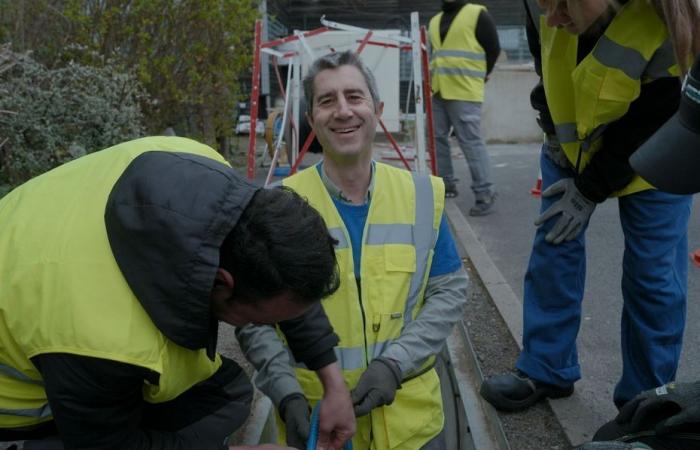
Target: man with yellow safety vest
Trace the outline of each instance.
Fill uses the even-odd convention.
[[[540,0],[546,11],[537,34],[534,21],[529,22],[531,47],[541,69],[542,83],[531,97],[546,136],[540,161],[543,183],[541,214],[525,279],[523,348],[513,372],[491,377],[481,387],[481,395],[500,410],[525,409],[543,397],[564,397],[572,394],[580,373],[576,344],[585,279],[585,232],[596,205],[615,195],[625,242],[621,288],[623,298],[621,336],[623,370],[612,399],[619,408],[641,392],[674,380],[679,360],[684,329],[687,288],[687,227],[691,202],[690,196],[672,194],[654,189],[634,171],[627,158],[678,109],[680,94],[679,67],[687,68],[690,45],[672,33],[691,37],[692,31],[683,29],[699,21],[696,0],[632,0],[613,2],[606,0],[581,0],[577,2]]]
[[[469,3],[465,0],[442,0],[442,11],[433,17],[428,25],[431,47],[431,86],[433,94],[432,104],[437,148],[438,174],[443,178],[447,197],[456,197],[457,191],[448,139],[451,126],[454,131],[469,168],[471,176],[471,188],[475,197],[475,205],[468,211],[471,216],[486,215],[493,211],[495,192],[490,177],[491,163],[481,133],[481,109],[484,98],[484,83],[491,72],[500,53],[500,47],[495,24],[484,6]]]
[[[25,441],[25,450],[72,449],[283,449],[287,446],[228,446],[228,437],[248,416],[253,389],[237,363],[216,353],[219,320],[238,327],[250,322],[271,324],[290,319],[286,326],[291,351],[318,373],[328,390],[326,396],[339,415],[323,438],[329,443],[330,431],[348,438],[353,434],[352,405],[333,351],[337,340],[318,301],[336,291],[339,282],[332,239],[318,213],[290,189],[261,190],[242,180],[216,151],[192,140],[175,137],[150,137],[127,142],[69,162],[18,187],[0,201],[0,441]],[[322,326],[304,326],[310,320]]]
[[[357,414],[357,432],[353,440],[354,450],[436,450],[445,448],[443,429],[444,421],[439,379],[433,366],[435,358],[462,313],[468,280],[444,217],[444,186],[439,178],[395,168],[372,160],[372,147],[377,123],[383,108],[373,75],[351,51],[322,56],[313,63],[304,79],[304,90],[308,101],[307,117],[323,148],[323,161],[282,181],[307,199],[323,216],[329,231],[338,241],[335,248],[341,275],[340,290],[323,302],[323,307],[340,339],[336,351]],[[288,353],[282,341],[270,346],[275,332],[271,327],[248,327],[237,330],[242,347],[253,353],[250,358],[257,368],[256,385],[274,401],[286,426],[279,439],[296,448],[304,449],[309,427],[309,405],[319,402],[321,387],[304,364]]]

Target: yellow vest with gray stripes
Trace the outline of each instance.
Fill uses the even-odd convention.
[[[424,294],[444,205],[444,185],[439,178],[417,174],[375,162],[374,184],[368,215],[362,237],[362,255],[360,263],[360,285],[356,282],[350,238],[342,220],[316,168],[312,167],[286,179],[284,183],[306,198],[323,216],[330,233],[338,240],[336,251],[341,277],[340,289],[321,303],[340,339],[336,352],[348,386],[351,390],[371,360],[381,355],[386,347],[400,335],[404,326],[415,319],[424,302]],[[408,374],[392,405],[375,409],[368,415],[358,419],[358,429],[353,441],[355,450],[416,450],[441,431],[444,421],[439,381],[433,366],[433,357],[414,374]],[[298,367],[297,376],[312,405],[322,397],[323,390],[315,373]]]
[[[549,109],[555,125],[557,136],[570,162],[575,167],[580,154],[579,171],[583,170],[595,152],[600,148],[601,136],[607,125],[625,115],[630,105],[640,94],[642,84],[661,78],[679,76],[679,71],[666,27],[648,0],[631,0],[620,9],[596,44],[592,52],[577,65],[578,37],[558,28],[548,27],[541,16],[541,36],[543,80]],[[652,187],[638,175],[615,196],[632,194]]]
[[[25,183],[0,201],[0,429],[29,426],[53,419],[41,375],[29,358],[48,353],[65,353],[106,359],[143,367],[159,374],[159,382],[156,386],[144,381],[143,396],[146,401],[156,403],[171,400],[198,382],[210,377],[222,365],[219,356],[213,361],[208,359],[205,350],[193,351],[174,344],[157,329],[125,281],[112,254],[104,223],[105,206],[112,187],[132,160],[146,151],[178,151],[197,154],[226,163],[213,149],[188,139],[155,137],[131,141],[78,159]]]
[[[440,21],[443,13],[441,12],[432,18],[429,24],[429,34],[432,48],[431,57],[431,87],[433,92],[440,95],[442,99],[483,102],[484,96],[484,82],[486,75],[486,58],[484,50],[475,37],[475,30],[480,13],[486,9],[483,5],[466,4],[457,14],[452,22],[443,42],[440,36]]]

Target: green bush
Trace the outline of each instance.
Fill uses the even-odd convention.
[[[6,49],[0,56],[0,70],[4,66],[6,70],[0,72],[0,194],[30,178],[77,157],[144,135],[143,117],[139,104],[145,100],[145,93],[135,78],[111,66],[96,68],[72,63],[62,68],[51,70],[33,60],[30,56],[13,53]]]

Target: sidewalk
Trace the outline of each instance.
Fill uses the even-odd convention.
[[[461,211],[470,231],[460,238],[493,300],[519,346],[522,329],[521,309],[523,282],[535,229],[533,223],[539,212],[539,200],[528,193],[536,182],[539,160],[539,144],[488,145],[492,159],[493,179],[499,194],[493,215],[474,218],[466,216],[474,201],[468,184],[470,178],[464,158],[453,143],[453,159],[456,176],[460,178],[460,195],[447,206]],[[551,402],[552,408],[573,445],[589,440],[596,429],[618,413],[612,402],[612,391],[621,371],[621,360],[619,339],[622,302],[620,287],[622,256],[624,245],[620,228],[616,200],[611,199],[596,207],[587,235],[588,267],[578,347],[582,376],[572,397]],[[696,326],[700,313],[700,269],[690,264],[687,324],[682,357],[677,379],[682,381],[691,379],[700,373],[700,327]],[[700,213],[696,206],[691,216],[689,232],[689,250],[700,247]],[[505,360],[502,367],[484,370],[486,376],[512,369],[517,356],[504,353],[498,358]],[[504,421],[529,413],[501,414]],[[484,343],[488,347],[498,350],[499,343]]]

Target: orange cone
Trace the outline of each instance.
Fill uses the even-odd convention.
[[[697,250],[690,254],[690,258],[694,265],[698,267],[700,267],[700,249]]]
[[[534,187],[530,190],[530,194],[534,197],[539,197],[541,196],[542,180],[541,171],[542,170],[538,171],[538,177]]]

